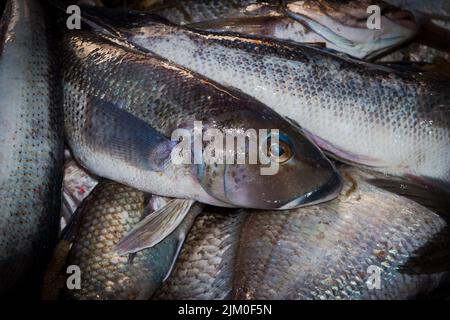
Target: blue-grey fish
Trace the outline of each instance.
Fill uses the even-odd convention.
[[[51,31],[43,10],[38,1],[26,0],[8,0],[0,21],[0,199],[0,297],[14,297],[35,296],[39,292],[46,265],[50,258],[59,228],[60,189],[62,184],[63,162],[62,105],[60,97],[58,73],[52,53]]]

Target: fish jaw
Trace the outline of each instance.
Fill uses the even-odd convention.
[[[318,204],[324,202],[330,201],[336,198],[340,194],[342,187],[342,179],[337,171],[332,173],[332,175],[326,184],[320,188],[294,200],[287,204],[279,208],[278,210],[285,210]]]

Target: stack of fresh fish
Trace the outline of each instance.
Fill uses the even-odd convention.
[[[223,84],[240,89],[300,125],[309,136],[322,148],[340,160],[365,166],[384,173],[424,180],[431,184],[449,188],[450,178],[450,164],[449,160],[450,139],[449,94],[450,77],[442,74],[410,72],[369,63],[332,53],[313,46],[282,42],[269,39],[200,31],[182,27],[161,21],[150,15],[109,11],[86,8],[85,12],[96,14],[102,33],[112,32],[147,51],[159,55]]]
[[[1,295],[21,294],[29,281],[30,296],[52,299],[401,299],[448,296],[450,261],[448,218],[450,183],[450,77],[436,67],[422,64],[446,58],[450,47],[444,9],[439,16],[424,9],[391,2],[316,0],[294,1],[221,1],[217,0],[129,1],[130,8],[107,8],[112,1],[80,1],[82,30],[51,29],[42,7],[54,9],[55,20],[65,26],[69,2],[8,0],[0,24],[2,47],[0,66],[3,135],[1,148],[0,277]],[[403,50],[413,50],[417,45],[426,47],[425,59],[418,61],[393,61]],[[251,163],[251,141],[240,151],[233,143],[250,139],[257,136],[257,162]],[[374,18],[370,6],[380,9],[379,28],[369,29],[369,20]],[[23,56],[27,63],[12,69],[13,62]],[[68,148],[63,166],[63,140]],[[59,221],[62,229],[55,249]]]

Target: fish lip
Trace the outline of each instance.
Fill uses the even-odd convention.
[[[324,186],[319,187],[319,188],[304,195],[293,200],[277,209],[280,210],[285,210],[292,209],[308,205],[312,205],[324,202],[329,201],[337,197],[341,191],[343,183],[342,179],[340,175],[337,171],[333,171],[331,178],[327,182]]]

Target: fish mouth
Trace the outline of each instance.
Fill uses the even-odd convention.
[[[309,205],[312,205],[324,202],[329,201],[337,197],[341,191],[343,182],[341,177],[337,171],[335,171],[325,185],[321,186],[321,187],[293,200],[279,208],[276,210],[285,210],[292,209]]]

